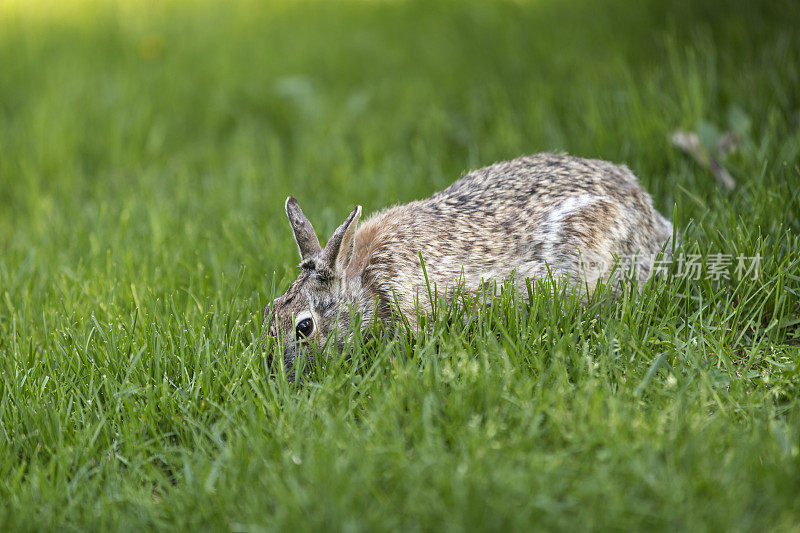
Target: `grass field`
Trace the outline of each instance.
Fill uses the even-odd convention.
[[[0,4],[0,529],[112,529],[325,530],[586,530],[799,531],[800,521],[800,14],[796,2],[689,1],[342,2],[80,1],[50,1]],[[522,312],[506,298],[479,316],[437,315],[423,335],[357,344],[347,358],[337,353],[298,384],[271,375],[259,343],[261,310],[296,276],[297,252],[282,207],[288,193],[298,197],[320,233],[327,236],[358,202],[367,214],[390,204],[427,196],[474,167],[538,151],[561,151],[629,164],[682,235],[682,254],[700,254],[706,266],[716,254],[762,258],[755,276],[692,280],[677,273],[648,285],[640,296],[582,306],[538,284]],[[724,162],[739,185],[729,192],[707,171],[669,144],[676,128],[697,131],[708,143],[730,127],[741,136],[741,147]]]

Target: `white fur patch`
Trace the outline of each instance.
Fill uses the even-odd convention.
[[[592,204],[602,200],[606,200],[606,197],[590,194],[566,198],[554,209],[547,214],[547,222],[553,224],[559,224],[571,216]]]

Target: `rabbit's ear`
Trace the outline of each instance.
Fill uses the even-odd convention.
[[[321,247],[312,225],[302,211],[297,201],[293,196],[289,196],[286,200],[285,205],[285,210],[293,231],[295,240],[297,244],[302,259],[304,260],[322,251]]]
[[[361,214],[361,206],[356,206],[345,221],[337,228],[327,243],[323,252],[323,260],[326,266],[334,272],[342,272],[347,269],[353,256],[356,227]]]

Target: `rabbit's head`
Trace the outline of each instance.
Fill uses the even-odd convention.
[[[323,249],[310,222],[304,214],[295,198],[290,196],[286,199],[285,208],[301,257],[301,271],[298,277],[283,295],[277,298],[265,310],[265,335],[276,340],[269,357],[274,356],[276,352],[282,352],[283,363],[289,374],[293,374],[294,362],[302,350],[309,349],[312,345],[321,346],[330,338],[337,337],[341,340],[345,337],[350,326],[352,301],[352,283],[348,283],[345,273],[353,257],[356,226],[361,214],[361,206],[357,206],[336,230]]]

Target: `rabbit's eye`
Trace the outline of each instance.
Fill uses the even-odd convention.
[[[313,331],[314,327],[313,322],[311,318],[305,318],[297,323],[296,328],[296,339],[307,338]]]

